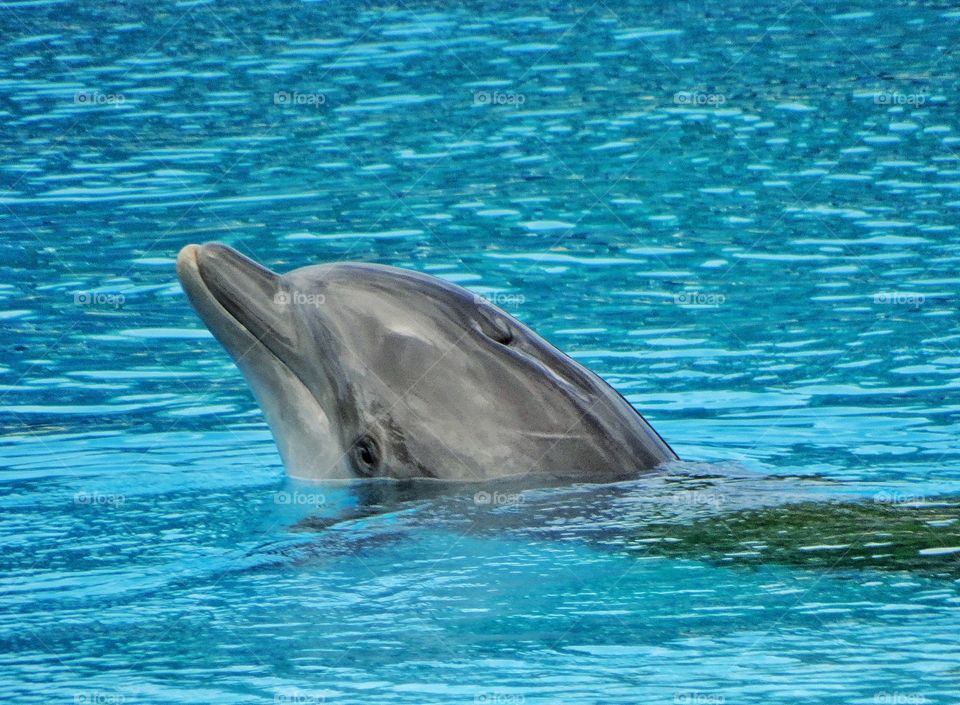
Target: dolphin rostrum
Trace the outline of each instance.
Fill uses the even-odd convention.
[[[184,247],[177,257],[177,272],[192,306],[241,369],[265,415],[289,475],[306,478],[428,478],[477,481],[523,475],[554,481],[604,482],[631,478],[678,457],[645,419],[612,387],[503,311],[461,287],[421,273],[388,266],[347,262],[303,267],[282,275],[266,269],[224,244],[212,243]]]

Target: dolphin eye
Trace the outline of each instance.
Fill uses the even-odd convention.
[[[352,455],[355,467],[360,475],[371,476],[376,472],[381,460],[379,448],[375,440],[369,434],[361,437],[354,443],[352,450]]]

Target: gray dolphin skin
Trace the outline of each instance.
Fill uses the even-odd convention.
[[[678,457],[646,421],[615,389],[503,311],[461,287],[424,274],[388,266],[348,262],[303,267],[280,276],[222,243],[184,246],[177,258],[177,274],[194,309],[241,369],[265,415],[289,475],[308,479],[409,478],[479,481],[516,476],[555,481],[605,482],[632,478]]]

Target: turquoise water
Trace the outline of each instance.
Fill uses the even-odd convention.
[[[960,135],[956,105],[960,14],[946,3],[731,2],[590,4],[235,2],[33,2],[0,4],[0,463],[0,700],[21,703],[800,703],[954,703],[960,688],[960,590],[956,581],[906,572],[761,564],[747,568],[625,550],[632,532],[653,516],[677,521],[807,496],[912,502],[960,490],[960,324],[958,318]],[[222,239],[275,269],[350,258],[428,271],[484,294],[605,377],[639,408],[686,461],[668,475],[605,488],[557,488],[479,502],[473,491],[395,497],[384,487],[307,485],[287,480],[265,425],[237,370],[193,315],[174,277],[173,260],[182,244]],[[348,520],[310,532],[296,525],[310,515]],[[727,478],[706,485],[681,473]]]

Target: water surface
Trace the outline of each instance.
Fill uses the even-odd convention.
[[[745,527],[745,553],[766,540],[767,508],[793,501],[823,506],[825,533],[847,536],[858,522],[830,504],[857,500],[900,511],[958,491],[960,137],[956,106],[960,14],[946,3],[542,3],[86,2],[27,0],[0,5],[0,463],[0,698],[17,703],[334,703],[947,703],[960,692],[959,597],[955,573],[918,571],[909,561],[859,567],[843,549],[832,563],[793,560],[810,536],[780,539],[778,560],[723,560],[738,551],[718,525]],[[361,486],[309,486],[287,481],[265,424],[237,371],[190,310],[174,277],[173,258],[182,244],[220,239],[278,270],[347,258],[431,272],[482,293],[605,377],[644,413],[686,461],[676,476],[602,488],[563,488],[477,499],[474,491],[398,502]],[[948,516],[910,524],[915,550],[955,547]],[[372,503],[383,511],[313,531],[290,530],[307,516],[341,517]],[[637,550],[642,539],[674,539],[659,550]],[[704,541],[697,522],[712,522],[720,539]],[[822,525],[788,513],[786,527]]]

